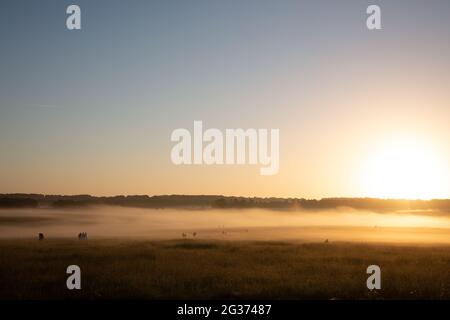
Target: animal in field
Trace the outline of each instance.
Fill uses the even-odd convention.
[[[195,232],[192,233],[192,234],[194,238],[196,237],[197,233]]]
[[[38,236],[38,240],[44,240],[44,238],[45,238],[43,233],[39,233]]]
[[[78,239],[81,240],[87,240],[88,236],[87,237],[87,232],[82,232],[78,234]]]

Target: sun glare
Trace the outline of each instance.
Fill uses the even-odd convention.
[[[365,193],[370,197],[385,198],[412,199],[424,199],[441,198],[446,197],[445,191],[446,170],[442,160],[432,145],[419,140],[405,139],[396,139],[388,142],[379,147],[369,158],[363,169],[362,176],[362,182]]]

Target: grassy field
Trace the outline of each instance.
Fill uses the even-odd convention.
[[[56,239],[43,241],[31,240],[0,240],[0,299],[99,299],[122,298],[165,299],[255,299],[391,299],[395,298],[414,299],[450,299],[450,247],[425,247],[328,243],[256,242],[187,240],[165,241],[135,240],[93,240],[83,241]],[[382,273],[382,290],[370,292],[366,287],[366,267],[372,264],[380,265]],[[66,267],[72,264],[79,265],[82,271],[82,290],[66,290]]]

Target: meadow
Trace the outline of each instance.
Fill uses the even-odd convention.
[[[400,299],[450,299],[450,246],[419,246],[399,244],[365,244],[336,242],[249,241],[234,241],[191,239],[171,240],[125,239],[96,239],[85,241],[60,238],[41,241],[33,239],[0,239],[0,299]],[[372,264],[380,265],[382,274],[382,289],[371,291],[366,288],[366,267]],[[73,264],[81,266],[82,290],[67,290],[66,285],[66,267]]]

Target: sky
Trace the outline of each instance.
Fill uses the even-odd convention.
[[[210,194],[320,198],[325,197],[383,197],[450,198],[450,1],[421,1],[302,1],[298,0],[188,1],[89,1],[3,0],[0,4],[0,193],[88,194],[99,195],[135,194]],[[171,160],[171,132],[177,128],[193,129],[193,120],[201,120],[207,128],[276,128],[280,130],[280,165],[278,174],[266,177],[259,174],[259,165],[175,166]],[[66,27],[66,7],[71,4],[80,5],[82,29],[69,31]],[[368,30],[366,9],[372,3],[381,7],[382,30]]]

